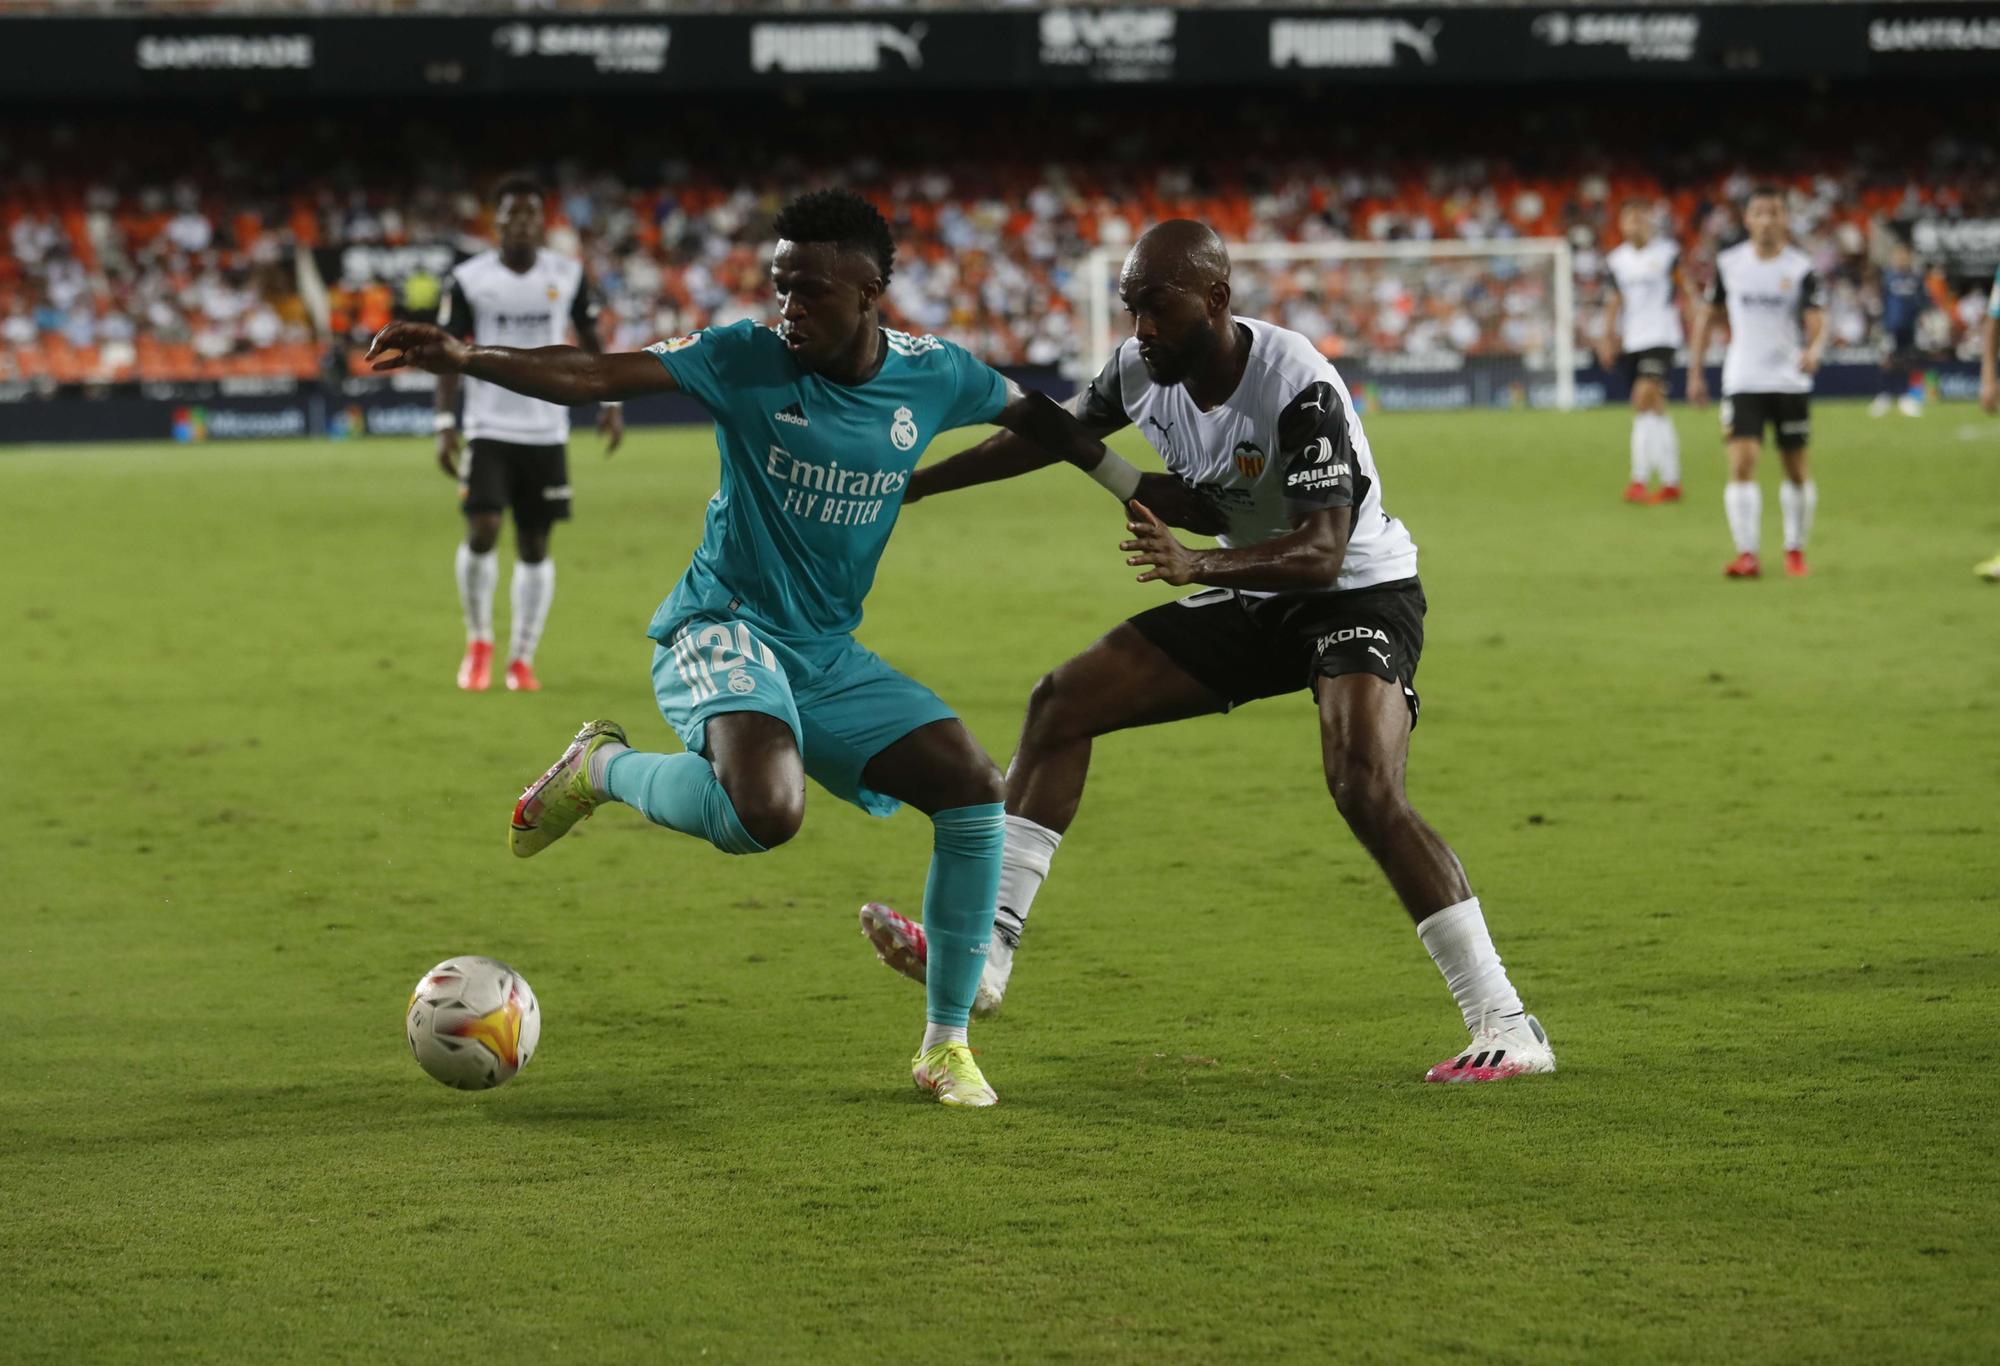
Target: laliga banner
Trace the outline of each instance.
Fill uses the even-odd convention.
[[[1871,3],[1574,5],[1402,5],[1381,10],[1183,7],[1106,1],[1033,10],[848,10],[821,14],[649,12],[606,16],[549,12],[443,16],[38,17],[0,20],[0,92],[17,97],[249,92],[339,94],[442,92],[666,93],[823,87],[867,89],[1007,90],[1099,84],[1505,83],[1650,80],[1681,81],[1891,77],[1989,78],[2000,71],[2000,0],[1960,4],[1899,0]]]

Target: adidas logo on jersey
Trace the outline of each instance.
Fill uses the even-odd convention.
[[[802,427],[809,427],[809,421],[803,412],[800,404],[795,402],[774,413],[774,420]]]

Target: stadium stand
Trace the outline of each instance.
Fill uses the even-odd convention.
[[[1955,139],[1940,112],[1825,107],[1689,143],[1667,126],[1621,130],[1617,140],[1544,107],[1486,109],[1474,126],[1448,101],[1383,109],[1370,121],[1332,119],[1301,146],[1298,103],[1243,103],[1218,124],[1185,110],[1130,124],[1081,96],[1011,115],[1004,145],[976,113],[930,119],[889,166],[868,156],[874,107],[822,100],[810,121],[730,109],[679,111],[668,128],[633,130],[617,113],[558,102],[524,120],[515,106],[357,139],[348,119],[268,116],[249,124],[217,116],[143,131],[116,114],[13,130],[0,161],[0,379],[59,384],[318,376],[393,316],[435,307],[436,275],[356,279],[310,267],[347,247],[427,245],[467,254],[486,240],[484,185],[519,164],[541,169],[552,185],[553,246],[584,257],[607,302],[607,341],[623,348],[768,309],[764,248],[770,214],[783,193],[822,180],[858,185],[894,214],[903,254],[891,292],[891,313],[914,330],[946,332],[996,361],[1049,366],[1069,360],[1078,343],[1069,268],[1091,246],[1120,243],[1162,216],[1201,216],[1235,240],[1490,238],[1566,233],[1577,247],[1579,343],[1599,330],[1601,256],[1620,202],[1641,196],[1670,218],[1695,281],[1737,229],[1734,205],[1755,180],[1776,179],[1791,191],[1794,229],[1829,281],[1836,346],[1868,343],[1876,269],[1897,224],[1917,215],[2000,216],[2000,173],[1991,150]],[[1542,345],[1541,279],[1474,261],[1389,273],[1338,266],[1284,267],[1244,277],[1244,307],[1314,335],[1329,355],[1518,353]],[[1932,353],[1968,353],[1979,299],[1935,273],[1922,338]]]

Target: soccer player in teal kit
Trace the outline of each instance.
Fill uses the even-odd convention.
[[[1048,397],[1025,393],[954,343],[882,329],[876,316],[895,253],[885,221],[863,198],[844,191],[818,191],[795,199],[779,213],[772,273],[782,323],[775,329],[744,322],[658,343],[642,352],[594,355],[569,346],[528,349],[470,346],[424,324],[391,324],[370,347],[378,370],[405,367],[468,375],[552,402],[575,405],[680,390],[713,413],[723,471],[693,563],[651,620],[655,697],[687,752],[655,755],[631,748],[617,723],[593,720],[515,806],[509,841],[517,856],[537,854],[608,799],[630,804],[652,820],[737,854],[760,853],[788,840],[802,824],[805,776],[872,814],[886,816],[906,801],[932,817],[936,839],[924,904],[930,947],[926,1033],[912,1068],[917,1086],[950,1106],[990,1106],[996,1098],[965,1043],[967,1019],[991,935],[1003,841],[1003,786],[996,767],[945,703],[852,639],[913,467],[932,437],[955,427],[994,422],[1059,453],[1126,498],[1140,477]]]

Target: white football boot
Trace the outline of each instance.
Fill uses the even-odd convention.
[[[1423,1079],[1431,1083],[1489,1082],[1526,1075],[1556,1072],[1556,1059],[1543,1028],[1535,1017],[1524,1014],[1503,1019],[1490,1016],[1482,1020],[1464,1051],[1431,1067]]]
[[[921,923],[907,918],[884,903],[869,902],[859,910],[860,929],[883,963],[920,984],[927,980],[927,941]],[[996,926],[971,1012],[975,1018],[988,1018],[999,1011],[1011,971],[1018,938],[1010,942]]]

